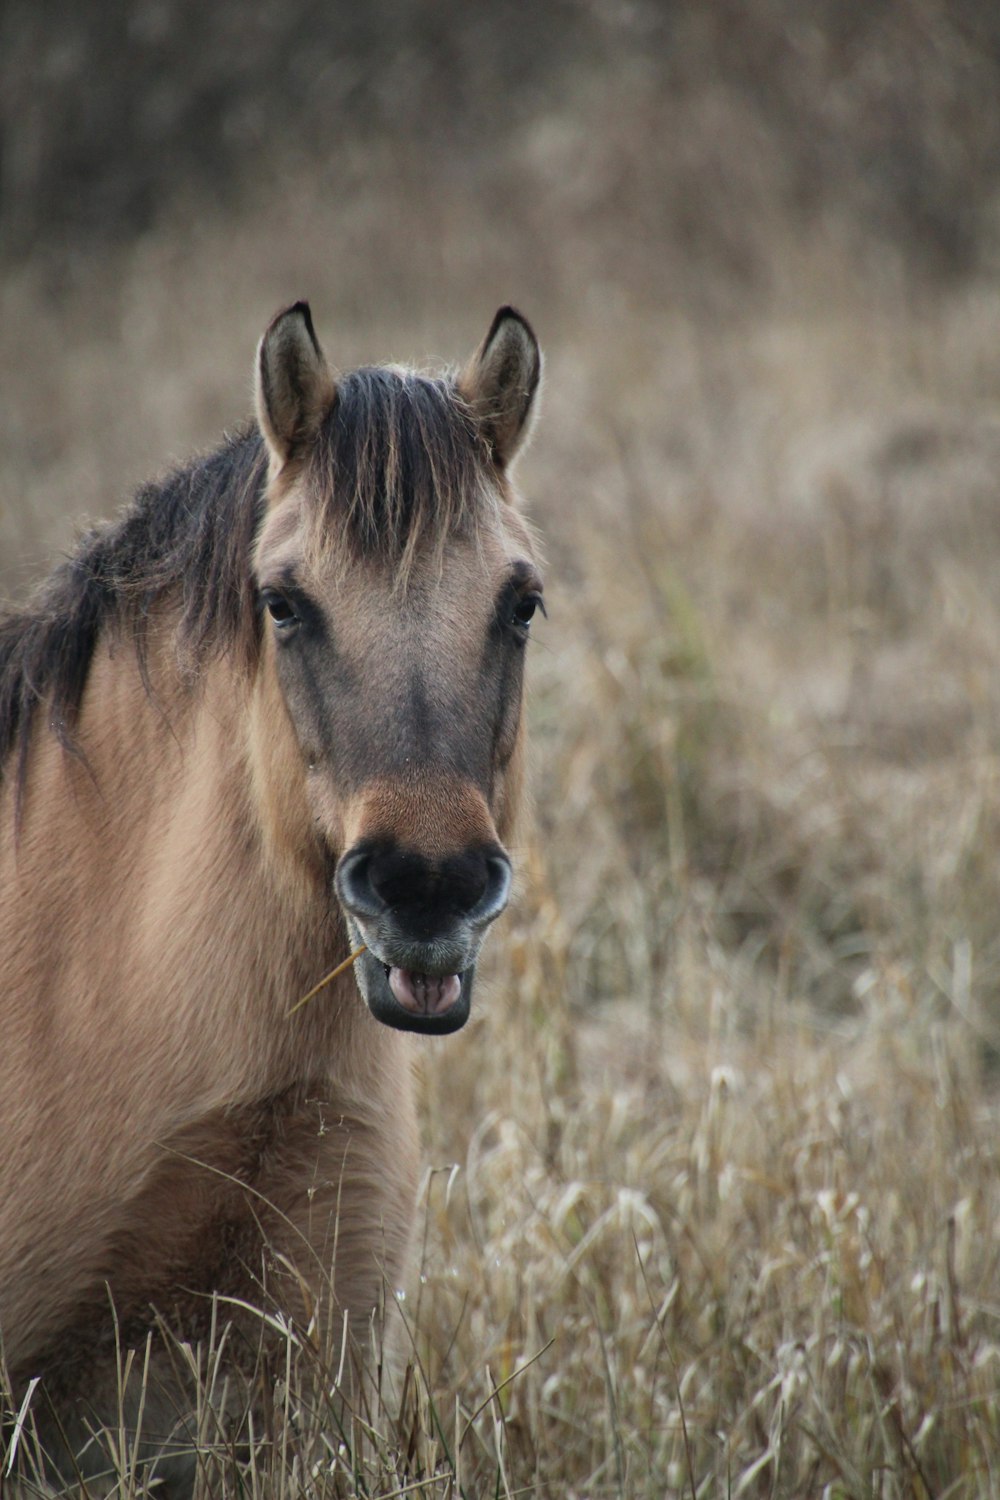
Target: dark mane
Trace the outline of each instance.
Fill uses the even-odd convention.
[[[443,543],[449,536],[473,531],[496,493],[484,483],[490,456],[478,424],[451,381],[387,367],[363,368],[338,378],[336,399],[320,430],[309,465],[309,487],[317,502],[316,535],[322,548],[344,537],[363,556],[379,556],[392,563],[398,577],[405,579],[408,564],[425,539]]]
[[[154,609],[167,600],[178,609],[177,642],[181,657],[194,667],[212,651],[230,651],[242,663],[254,661],[261,630],[249,560],[263,507],[268,455],[255,423],[211,453],[143,486],[117,519],[91,530],[22,610],[0,614],[0,770],[15,750],[23,773],[34,711],[45,701],[52,730],[70,752],[74,747],[74,728],[96,644],[102,631],[116,630],[132,644],[144,669],[147,624]],[[307,483],[316,500],[315,534],[322,548],[344,539],[360,554],[384,556],[402,579],[421,540],[470,530],[489,502],[484,479],[490,459],[478,426],[451,382],[385,368],[369,368],[339,378],[336,400],[320,431],[308,462]]]
[[[97,640],[102,630],[115,629],[129,636],[144,663],[147,624],[154,607],[169,597],[179,606],[178,645],[194,664],[210,649],[223,650],[239,645],[246,656],[257,639],[258,625],[248,562],[252,540],[260,518],[267,467],[264,443],[255,425],[225,442],[219,449],[143,486],[117,519],[84,534],[75,551],[50,576],[23,610],[0,614],[0,767],[16,749],[22,771],[34,712],[41,702],[47,702],[50,726],[67,749],[73,749],[73,731]]]

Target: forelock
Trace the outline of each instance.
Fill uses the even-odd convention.
[[[303,475],[309,503],[312,507],[312,544],[324,553],[341,546],[362,557],[383,559],[403,578],[418,552],[440,548],[454,535],[475,535],[485,520],[494,519],[502,498],[485,442],[473,414],[449,378],[434,378],[394,368],[362,368],[338,379],[336,399],[321,428]]]

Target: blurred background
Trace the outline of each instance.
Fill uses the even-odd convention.
[[[628,1290],[614,1256],[600,1264],[618,1353],[549,1356],[524,1407],[526,1470],[596,1495],[599,1472],[670,1486],[754,1469],[776,1432],[744,1396],[754,1378],[732,1349],[826,1349],[808,1269],[855,1233],[834,1322],[881,1352],[848,1401],[818,1354],[809,1389],[822,1405],[792,1431],[797,1387],[768,1386],[786,1457],[779,1493],[795,1494],[838,1453],[840,1493],[865,1493],[865,1475],[959,1486],[992,1485],[975,1434],[997,1386],[953,1385],[964,1365],[897,1349],[900,1328],[931,1330],[945,1270],[996,1307],[998,1189],[969,1140],[997,1138],[991,1106],[1000,1028],[1000,8],[986,0],[494,0],[238,3],[234,0],[4,0],[0,29],[0,593],[21,598],[85,521],[111,513],[146,475],[214,441],[249,412],[254,343],[275,309],[305,296],[332,363],[462,361],[504,301],[530,317],[548,354],[542,420],[518,474],[549,559],[550,616],[534,642],[532,717],[537,816],[522,836],[522,902],[493,961],[497,1011],[453,1044],[446,1085],[427,1063],[427,1134],[432,1160],[463,1160],[474,1120],[531,1120],[551,1195],[550,1240],[577,1246],[628,1182],[666,1259]],[[473,1271],[492,1203],[530,1171],[501,1129],[464,1271],[494,1371],[531,1344],[517,1275],[505,1300]],[[655,1276],[701,1289],[672,1303],[671,1359],[642,1376],[650,1427],[628,1426],[614,1360],[641,1378]],[[738,1260],[756,1296],[763,1264],[806,1267],[711,1364],[736,1315],[722,1288]],[[566,1372],[604,1371],[592,1398],[614,1421],[559,1428],[558,1454],[542,1451],[542,1415],[586,1400]],[[850,1095],[856,1134],[837,1116],[842,1161],[820,1153],[791,1171],[785,1153]],[[554,1271],[513,1210],[493,1227],[551,1300]],[[892,1443],[868,1396],[893,1391],[907,1443]],[[433,1231],[457,1264],[463,1237],[441,1206]],[[690,1185],[737,1159],[728,1197]],[[680,1392],[688,1392],[694,1457],[680,1445]],[[580,1327],[602,1326],[593,1295],[574,1309]],[[637,1165],[625,1148],[639,1125],[650,1150]],[[699,1253],[670,1225],[683,1210]],[[880,1246],[875,1286],[862,1246]]]

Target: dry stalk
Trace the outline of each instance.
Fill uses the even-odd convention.
[[[293,1015],[332,981],[352,966],[359,956],[366,951],[367,944],[362,944],[323,978],[299,1000],[288,1012],[288,1018]]]

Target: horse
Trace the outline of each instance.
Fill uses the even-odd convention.
[[[133,1449],[169,1490],[190,1490],[190,1461],[169,1456],[189,1443],[162,1330],[193,1347],[224,1309],[273,1305],[304,1327],[327,1289],[361,1367],[404,1271],[415,1211],[419,1136],[411,1074],[415,1035],[446,1036],[466,1024],[482,940],[509,900],[513,836],[523,781],[522,685],[532,618],[543,605],[537,546],[510,475],[534,419],[542,356],[528,321],[505,306],[464,368],[433,375],[387,365],[334,374],[319,345],[308,304],[299,301],[272,320],[257,347],[255,418],[213,451],[142,487],[115,520],[91,530],[23,608],[0,616],[0,1335],[12,1415],[28,1407],[57,1473],[80,1473],[87,1433],[121,1420],[120,1367],[129,1348],[151,1363]],[[357,960],[305,1006],[296,1002],[353,953]]]

